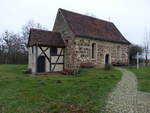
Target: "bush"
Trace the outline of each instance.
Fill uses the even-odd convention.
[[[112,62],[112,65],[115,66],[127,66],[128,64],[129,63],[119,62]]]
[[[105,70],[109,70],[113,67],[109,64],[105,65]]]
[[[64,72],[63,70],[62,74],[67,75],[74,75],[79,73],[80,71],[81,70],[73,69],[64,69]]]
[[[31,72],[31,68],[30,68],[26,70],[23,70],[23,73],[26,74],[31,74],[32,70]]]
[[[90,62],[85,62],[87,63],[81,63],[80,66],[82,68],[94,68],[96,65],[94,63]]]

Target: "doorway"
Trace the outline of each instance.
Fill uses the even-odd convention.
[[[105,65],[108,65],[109,63],[109,54],[106,54],[105,59]]]
[[[43,56],[39,56],[37,60],[37,72],[45,72],[45,57]]]

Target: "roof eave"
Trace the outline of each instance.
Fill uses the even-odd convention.
[[[65,46],[53,45],[40,44],[31,44],[27,47],[39,46],[44,47],[52,47],[61,48],[65,48],[67,46],[63,45]]]
[[[99,40],[100,41],[104,41],[116,43],[128,44],[128,45],[132,44],[129,42],[124,42],[120,41],[108,40],[106,38],[96,37],[91,36],[93,37],[89,36],[85,36],[79,35],[75,35],[75,37],[81,37],[91,39]]]

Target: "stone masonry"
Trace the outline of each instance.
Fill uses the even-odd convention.
[[[91,62],[100,67],[103,67],[105,64],[105,57],[107,53],[109,56],[109,63],[115,63],[120,62],[128,64],[129,60],[128,59],[129,54],[128,50],[129,48],[129,44],[125,44],[113,42],[105,41],[95,40],[91,38],[79,37],[74,36],[74,35],[64,17],[61,13],[61,12],[58,11],[53,30],[61,33],[64,40],[67,46],[65,49],[64,55],[65,57],[64,59],[65,69],[74,69],[79,68],[79,67],[81,63]],[[96,45],[95,51],[96,57],[94,58],[91,57],[92,51],[92,43],[95,43]]]
[[[110,63],[114,63],[119,62],[126,63],[127,65],[128,61],[128,45],[124,44],[113,43],[111,42],[101,41],[89,39],[81,38],[83,37],[77,38],[77,36],[74,43],[75,47],[75,51],[76,55],[80,62],[93,62],[97,65],[101,67],[102,66],[104,66],[105,62],[105,56],[107,53],[110,57]],[[92,43],[95,43],[96,45],[96,57],[94,58],[91,57],[92,47]]]
[[[64,53],[64,57],[65,57],[64,59],[65,69],[78,69],[79,67],[79,62],[77,58],[75,56],[74,39],[75,41],[74,36],[72,32],[69,28],[68,24],[67,23],[61,14],[61,13],[58,12],[55,22],[53,29],[53,30],[61,33],[63,38],[64,38],[64,40],[67,46],[66,47]]]

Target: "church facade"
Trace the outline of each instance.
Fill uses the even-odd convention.
[[[91,64],[95,66],[96,67],[103,67],[107,64],[112,64],[119,63],[128,64],[129,62],[129,48],[130,42],[124,38],[124,37],[112,22],[110,22],[92,17],[80,14],[62,9],[59,9],[56,17],[53,29],[53,31],[47,31],[45,32],[49,32],[46,37],[46,40],[45,37],[44,31],[38,34],[44,34],[40,36],[39,35],[38,40],[36,38],[38,35],[37,31],[34,36],[30,34],[28,43],[29,51],[29,67],[32,71],[32,73],[34,73],[38,72],[38,59],[39,55],[34,55],[38,53],[37,52],[36,47],[40,46],[40,48],[49,48],[45,51],[39,50],[44,54],[40,54],[48,60],[43,60],[46,70],[44,71],[48,72],[55,71],[74,70],[78,71],[82,65],[86,65]],[[52,60],[52,56],[49,54],[57,50],[58,54],[55,54],[54,58]],[[59,34],[59,38],[54,35],[52,35],[53,32]],[[32,54],[32,49],[30,48],[35,48],[35,53]],[[30,43],[34,40],[34,44]],[[62,48],[62,51],[58,49]],[[48,43],[46,44],[43,43]],[[34,61],[33,59],[34,56]],[[54,68],[55,65],[55,70]]]

